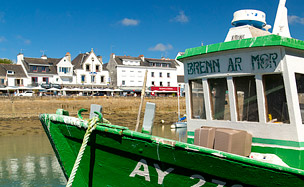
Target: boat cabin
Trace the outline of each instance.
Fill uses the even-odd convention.
[[[195,130],[202,127],[226,128],[246,131],[252,135],[252,143],[251,152],[275,154],[285,163],[291,167],[304,169],[304,161],[302,161],[304,146],[304,41],[273,34],[250,25],[243,25],[231,30],[226,37],[230,36],[238,39],[221,43],[197,47],[186,50],[184,55],[177,59],[184,63],[185,75],[188,139],[188,143],[194,143],[194,138]],[[244,37],[248,33],[259,34],[255,37]]]

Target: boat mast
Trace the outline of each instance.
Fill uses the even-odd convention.
[[[280,0],[277,12],[273,29],[273,34],[274,34],[286,37],[291,38],[291,37],[288,24],[287,8],[285,7],[286,1],[287,0]]]

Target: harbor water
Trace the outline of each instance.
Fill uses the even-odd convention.
[[[45,134],[37,134],[35,135],[5,136],[0,136],[0,186],[65,186],[66,182],[65,178],[47,137]],[[186,129],[171,129],[169,125],[155,124],[153,130],[153,135],[177,140],[185,142],[186,140]],[[40,123],[40,120],[35,120],[34,123]],[[130,129],[134,129],[134,127],[129,127]]]

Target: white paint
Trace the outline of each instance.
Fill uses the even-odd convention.
[[[135,177],[135,175],[143,176],[144,177],[146,181],[150,181],[150,177],[148,167],[146,160],[142,159],[137,163],[137,164],[135,168],[129,176],[131,177]],[[144,170],[140,170],[140,169],[142,166]]]
[[[273,29],[273,34],[276,34],[282,36],[291,38],[290,31],[289,32],[288,17],[287,8],[285,6],[286,0],[280,0],[277,12]]]
[[[199,179],[199,182],[191,186],[192,187],[198,187],[203,186],[206,182],[203,176],[196,174],[194,175],[193,175],[189,178],[192,179]]]
[[[158,184],[163,184],[164,177],[174,170],[174,168],[170,168],[165,171],[162,171],[159,166],[158,164],[154,164],[154,166],[158,174]]]

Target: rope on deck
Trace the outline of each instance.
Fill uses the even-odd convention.
[[[68,181],[66,187],[71,187],[78,169],[79,165],[86,147],[90,136],[93,131],[96,127],[99,120],[99,118],[97,117],[93,117],[93,118],[89,120],[88,127],[84,136],[84,138],[80,149],[76,160],[74,164],[73,168]]]

